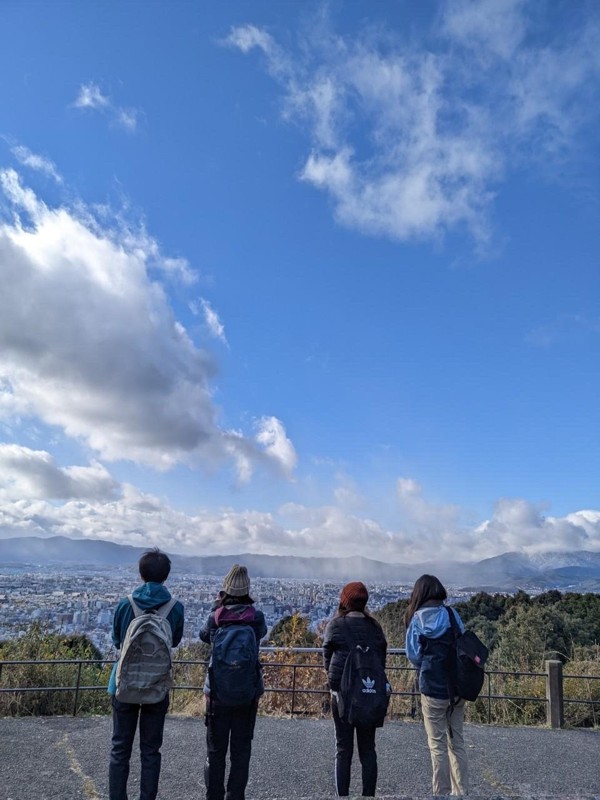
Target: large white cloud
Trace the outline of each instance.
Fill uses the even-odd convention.
[[[179,461],[214,470],[230,459],[243,464],[246,479],[258,463],[269,464],[289,474],[293,449],[279,420],[279,438],[262,442],[219,427],[211,384],[216,368],[212,358],[194,343],[183,326],[174,316],[163,285],[150,277],[152,269],[191,279],[187,264],[163,257],[155,241],[143,231],[137,233],[123,224],[103,225],[85,209],[49,208],[29,189],[23,186],[14,170],[0,171],[0,184],[11,206],[12,217],[0,225],[0,418],[33,417],[62,429],[68,436],[85,442],[106,460],[128,459],[166,469]]]
[[[337,221],[366,233],[404,239],[442,236],[448,230],[467,227],[480,245],[490,236],[489,208],[509,160],[530,159],[534,152],[547,168],[553,155],[563,156],[581,125],[597,114],[600,40],[600,28],[590,5],[570,31],[528,33],[535,27],[530,4],[522,0],[459,0],[440,3],[438,20],[419,40],[386,30],[384,35],[367,27],[355,37],[335,35],[319,21],[310,36],[286,52],[270,34],[251,24],[234,28],[225,42],[246,54],[255,49],[263,53],[269,73],[282,85],[284,93],[283,114],[305,125],[311,150],[298,176],[330,195]]]
[[[48,453],[13,445],[0,446],[0,536],[41,535],[62,535],[78,538],[104,539],[126,544],[163,547],[172,552],[203,555],[245,553],[341,557],[356,554],[384,562],[404,564],[477,560],[514,550],[531,554],[580,550],[600,551],[600,511],[579,511],[561,518],[543,516],[538,508],[521,499],[499,500],[491,518],[477,525],[462,525],[457,507],[428,504],[421,487],[411,478],[400,478],[396,491],[402,518],[394,528],[386,527],[372,517],[349,512],[341,504],[313,507],[289,502],[273,513],[252,510],[238,511],[228,508],[184,513],[128,484],[119,485],[101,464],[73,467],[59,467]]]
[[[47,451],[36,451],[14,444],[0,444],[0,496],[19,500],[25,498],[49,500],[79,499],[103,501],[115,498],[119,493],[117,483],[103,466],[95,461],[89,466],[73,466],[61,468]]]

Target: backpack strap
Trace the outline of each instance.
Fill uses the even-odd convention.
[[[456,619],[453,609],[449,606],[445,606],[449,618],[450,626],[453,636],[454,642],[458,639],[461,634]]]
[[[133,598],[133,594],[129,594],[128,599],[132,608],[134,615],[134,617],[138,617],[142,615],[143,611],[142,610],[136,603]]]
[[[167,618],[169,613],[170,613],[176,603],[177,602],[175,598],[171,598],[168,602],[164,604],[157,609],[156,608],[156,613],[162,617]]]
[[[341,626],[342,634],[348,648],[348,655],[357,647],[360,647],[366,653],[370,648],[364,637],[360,637],[355,641],[350,635],[348,626],[350,623],[346,615],[342,619],[344,624]]]
[[[456,656],[456,643],[461,634],[453,609],[449,606],[445,606],[449,619],[451,632],[453,639],[449,659],[448,687],[449,695],[449,705],[446,712],[448,733],[451,739],[453,736],[451,721],[451,717],[455,707],[460,699],[456,693],[456,685],[455,676],[456,668],[455,664]]]
[[[166,618],[174,606],[177,601],[173,597],[170,600],[156,609],[152,609],[153,612],[158,614],[163,617]],[[145,613],[135,602],[132,594],[127,596],[130,603],[135,617],[138,617]]]

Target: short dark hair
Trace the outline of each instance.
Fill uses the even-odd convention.
[[[167,554],[161,551],[157,547],[147,551],[140,557],[139,564],[139,569],[140,575],[144,582],[151,582],[162,583],[168,578],[171,567],[171,562]]]

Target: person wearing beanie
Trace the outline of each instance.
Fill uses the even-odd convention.
[[[355,735],[362,769],[362,796],[375,796],[377,780],[377,759],[375,747],[376,725],[354,725],[342,719],[338,706],[339,690],[345,663],[350,651],[350,643],[368,646],[377,653],[384,668],[387,654],[387,641],[380,625],[367,610],[368,590],[361,581],[347,583],[341,590],[338,609],[334,617],[328,624],[325,631],[323,645],[324,666],[327,671],[328,683],[331,693],[331,706],[336,738],[335,773],[335,788],[338,796],[345,797],[349,795],[353,748]]]
[[[258,648],[261,640],[268,632],[263,612],[254,607],[254,602],[250,595],[250,582],[247,567],[235,563],[226,575],[214,606],[200,633],[200,639],[213,647],[204,686],[206,707],[207,757],[204,772],[207,800],[244,800],[249,773],[251,749],[259,698],[264,692],[261,667],[258,658]],[[251,696],[240,703],[227,692],[229,678],[225,674],[227,666],[214,657],[221,651],[219,643],[225,635],[244,637],[249,635],[256,648],[256,658],[243,668],[248,673],[236,678],[239,685],[250,685]],[[230,768],[225,791],[226,758],[230,750]],[[215,674],[221,668],[222,674]]]

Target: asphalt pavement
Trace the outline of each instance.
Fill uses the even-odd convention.
[[[464,731],[470,759],[471,798],[594,798],[600,800],[600,730],[556,730],[528,727],[499,727],[468,725]],[[107,769],[110,746],[111,724],[110,717],[50,717],[46,718],[0,718],[0,800],[104,800],[107,796]],[[258,717],[246,800],[274,800],[334,797],[333,770],[334,746],[333,723],[329,720]],[[377,795],[381,798],[422,798],[430,796],[430,759],[423,727],[419,722],[388,722],[377,735],[379,774]],[[204,797],[203,768],[205,757],[205,730],[202,718],[167,716],[159,800],[193,800]],[[130,779],[130,800],[138,798],[139,778],[139,756],[134,749]],[[360,793],[359,765],[356,759],[351,793]]]

